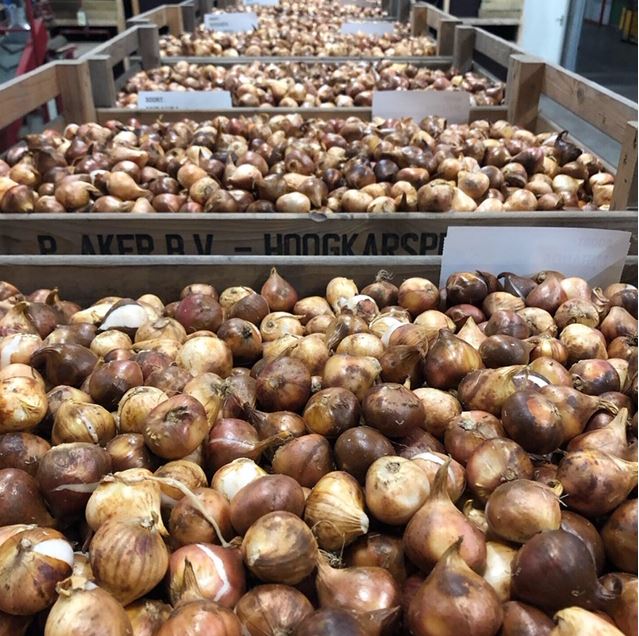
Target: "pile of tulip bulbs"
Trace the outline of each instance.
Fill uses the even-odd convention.
[[[231,92],[233,107],[332,108],[372,107],[373,91],[410,90],[465,91],[469,93],[471,105],[500,105],[504,97],[504,85],[472,72],[460,73],[452,69],[442,70],[385,60],[377,63],[359,62],[344,64],[313,64],[286,62],[277,64],[260,62],[230,66],[201,65],[180,61],[175,64],[138,72],[129,79],[118,96],[118,106],[137,108],[139,91],[201,91],[224,90]]]
[[[344,276],[325,281],[318,295],[304,297],[274,269],[261,287],[216,288],[213,281],[192,283],[170,298],[161,299],[151,290],[135,299],[108,295],[83,308],[54,289],[20,290],[8,282],[0,282],[0,635],[219,636],[461,636],[636,636],[637,632],[637,288],[625,283],[594,289],[584,279],[549,270],[530,275],[460,271],[450,276],[442,288],[417,275],[399,282],[383,271],[362,287]]]
[[[310,213],[479,212],[502,212],[576,210],[610,210],[615,179],[598,158],[575,145],[565,132],[536,134],[502,120],[494,122],[479,119],[468,124],[448,124],[444,117],[429,116],[418,122],[410,118],[366,121],[356,117],[305,120],[300,113],[280,115],[222,116],[203,122],[188,120],[143,124],[139,121],[69,124],[62,132],[50,129],[27,136],[5,152],[0,162],[0,213],[123,212]]]

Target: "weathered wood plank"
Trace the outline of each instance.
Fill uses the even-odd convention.
[[[453,66],[463,73],[471,70],[473,63],[473,53],[475,49],[475,40],[477,31],[473,27],[457,26],[454,35],[453,60]]]
[[[525,128],[533,129],[539,110],[539,102],[544,82],[544,62],[531,56],[523,55],[513,55],[510,59],[507,84],[508,98],[508,120]]]
[[[437,54],[440,56],[453,56],[455,38],[455,28],[461,23],[455,19],[442,19],[439,23],[437,34]]]
[[[234,117],[241,116],[266,115],[271,116],[275,115],[300,114],[306,119],[316,118],[323,119],[329,119],[337,117],[343,118],[354,116],[370,121],[372,117],[372,110],[367,107],[337,108],[250,108],[238,107],[231,109],[188,110],[174,110],[160,111],[107,107],[99,107],[96,114],[98,123],[104,123],[110,120],[126,121],[132,117],[139,119],[143,123],[154,123],[161,115],[164,121],[178,121],[185,118],[201,121],[209,120],[217,116],[225,116]],[[469,120],[474,121],[480,119],[495,121],[506,118],[508,113],[507,106],[478,106],[470,108]]]
[[[612,205],[613,209],[620,209],[637,208],[637,121],[627,122],[626,133],[622,145],[618,167],[615,182]]]
[[[91,79],[88,65],[86,61],[69,60],[59,62],[56,66],[56,70],[59,92],[62,98],[64,119],[68,122],[82,122],[95,121],[96,113],[91,90]]]
[[[521,54],[524,52],[512,43],[481,29],[477,29],[475,37],[475,50],[489,58],[504,68],[508,68],[510,56],[514,54]]]
[[[182,19],[184,27],[184,32],[192,32],[195,30],[196,22],[196,8],[192,0],[186,0],[179,4],[182,14]]]
[[[414,2],[411,9],[411,36],[419,36],[428,35],[428,19],[429,7],[426,3]]]
[[[113,295],[136,298],[145,293],[156,293],[165,302],[176,300],[185,285],[195,282],[210,282],[219,290],[236,285],[246,285],[259,290],[273,266],[295,287],[300,296],[323,295],[328,281],[333,277],[348,275],[360,288],[372,282],[380,269],[390,271],[396,284],[409,277],[416,276],[425,277],[438,284],[441,258],[437,256],[425,257],[370,257],[354,258],[332,257],[313,258],[303,257],[128,257],[0,256],[0,278],[11,282],[27,293],[38,287],[59,287],[62,297],[84,304],[92,303],[102,297]],[[637,282],[637,257],[628,257],[622,276],[622,281]]]
[[[117,93],[113,75],[113,65],[111,61],[111,56],[104,54],[92,54],[87,60],[89,66],[91,77],[92,94],[95,105],[99,108],[106,107],[114,104],[117,99]]]
[[[335,64],[353,62],[379,62],[381,58],[363,55],[348,57],[334,57],[320,56],[316,57],[302,56],[283,56],[235,57],[175,56],[162,58],[162,64],[170,65],[185,61],[189,63],[200,64],[227,65],[248,64],[256,62],[273,63],[297,62],[304,63],[330,63]],[[450,68],[452,58],[448,56],[415,56],[411,57],[398,56],[390,58],[395,63],[400,64],[409,63],[419,66],[426,66],[434,68]]]
[[[630,252],[637,255],[637,233],[636,214],[632,212],[567,212],[494,213],[400,213],[384,215],[352,214],[338,214],[327,217],[321,216],[285,214],[175,214],[161,213],[139,214],[115,214],[1,215],[0,254],[61,255],[127,255],[252,255],[367,256],[436,255],[441,253],[448,227],[476,225],[489,226],[602,228],[628,231],[632,234]]]
[[[145,24],[138,27],[139,50],[142,60],[142,68],[149,69],[159,66],[161,62],[159,51],[159,30],[156,24]]]
[[[103,44],[90,51],[84,56],[85,58],[97,55],[108,55],[112,66],[138,50],[139,43],[137,27],[132,27]]]
[[[566,108],[574,112],[586,121],[618,141],[623,142],[626,131],[627,122],[637,120],[637,104],[610,90],[583,77],[562,68],[550,64],[546,64],[542,87],[543,93]]]
[[[55,63],[50,63],[4,83],[0,89],[0,129],[6,126],[52,99],[59,94],[59,82]]]

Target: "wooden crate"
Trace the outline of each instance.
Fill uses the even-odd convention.
[[[9,254],[52,255],[113,254],[186,255],[209,254],[233,257],[244,254],[273,256],[279,254],[340,255],[347,256],[370,255],[437,255],[449,225],[473,224],[509,226],[588,227],[626,230],[632,232],[631,255],[637,254],[637,220],[635,212],[625,211],[636,202],[636,106],[571,73],[526,56],[510,55],[510,98],[508,113],[513,122],[539,130],[554,127],[539,110],[539,97],[545,93],[625,145],[619,163],[613,210],[609,212],[504,213],[500,214],[422,213],[382,215],[337,215],[327,218],[321,215],[288,216],[277,214],[253,215],[180,214],[106,215],[90,214],[1,216],[0,253]],[[48,81],[55,84],[48,92],[40,89],[40,101],[33,98],[32,80],[22,85],[22,78],[11,83],[6,102],[14,119],[62,90],[56,85],[57,71],[49,71]],[[111,71],[115,61],[140,49],[140,33],[148,33],[149,41],[156,41],[157,26],[144,25],[136,30],[129,30],[103,47],[99,64]],[[477,48],[488,49],[481,43],[487,36],[472,27],[459,27],[456,52],[470,64]],[[90,95],[84,95],[85,110],[76,110],[76,122],[94,119]],[[81,100],[75,81],[66,80],[72,99]],[[489,39],[497,58],[503,53],[499,39]],[[216,113],[201,111],[190,114],[201,119],[209,118]],[[94,64],[90,73],[98,73]],[[12,119],[5,114],[6,124]]]
[[[175,64],[181,60],[204,64],[213,63],[223,66],[231,66],[243,63],[249,64],[256,61],[270,62],[274,59],[268,57],[254,58],[159,58],[159,37],[156,24],[141,23],[87,54],[86,58],[90,66],[94,99],[97,109],[98,121],[103,122],[115,119],[123,122],[134,116],[144,123],[155,121],[159,111],[133,109],[116,107],[117,93],[131,75],[141,69],[150,69],[161,64]],[[326,118],[355,116],[370,120],[372,110],[367,107],[339,108],[328,109],[322,108],[289,109],[279,108],[244,108],[236,107],[231,110],[170,110],[163,113],[164,120],[176,121],[185,117],[196,119],[210,118],[216,115],[288,114],[294,112],[300,112],[307,118],[317,117]],[[478,106],[471,108],[470,120],[483,119],[493,121],[506,117],[507,111],[506,106]],[[398,63],[409,63],[419,66],[446,69],[452,65],[452,58],[407,57],[392,59]],[[352,58],[329,57],[305,57],[293,56],[278,58],[278,62],[298,62],[310,64],[337,64],[352,61]],[[370,57],[356,60],[374,63],[380,59]]]
[[[159,48],[159,27],[153,23],[142,22],[129,28],[114,38],[92,50],[80,59],[85,60],[90,70],[91,80],[91,93],[94,104],[114,104],[117,98],[118,86],[115,81],[114,73],[119,66],[123,71],[119,76],[119,81],[123,83],[129,77],[143,68],[151,68],[160,65]],[[181,22],[181,13],[176,13],[179,17]],[[176,4],[175,9],[181,10]]]
[[[129,256],[113,257],[51,256],[44,257],[0,256],[0,280],[9,281],[26,293],[38,288],[59,288],[62,297],[84,304],[91,303],[102,297],[113,295],[136,298],[145,293],[156,293],[166,302],[175,300],[184,286],[194,282],[210,282],[219,290],[235,285],[246,285],[258,290],[268,276],[271,267],[276,266],[281,275],[293,284],[301,296],[324,294],[327,281],[336,276],[348,276],[361,287],[373,281],[378,271],[383,269],[392,273],[397,284],[411,276],[425,277],[439,285],[441,257],[365,257],[355,258],[331,257],[318,258],[298,257],[149,257]],[[637,257],[628,258],[622,276],[623,281],[637,283]]]
[[[410,13],[411,31],[412,35],[432,35],[437,41],[437,55],[451,55],[454,47],[454,33],[456,26],[472,26],[491,31],[499,31],[508,30],[513,36],[513,40],[517,40],[517,33],[520,23],[519,19],[511,18],[486,18],[470,17],[458,18],[450,14],[446,9],[442,10],[427,2],[413,1],[411,7]]]

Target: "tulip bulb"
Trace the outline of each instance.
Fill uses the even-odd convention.
[[[364,511],[364,494],[354,478],[346,472],[336,471],[327,474],[318,481],[307,498],[304,518],[308,525],[313,528],[319,545],[323,550],[337,550],[351,543],[359,536],[368,533],[369,520]]]

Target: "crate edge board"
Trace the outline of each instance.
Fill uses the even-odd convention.
[[[256,214],[178,213],[121,214],[113,213],[0,215],[0,225],[4,225],[0,243],[0,251],[6,255],[86,255],[91,257],[111,255],[270,255],[342,255],[352,257],[371,255],[428,255],[441,253],[449,227],[518,227],[569,228],[608,229],[628,232],[630,236],[630,254],[637,254],[636,214],[632,212],[609,213],[575,212],[562,215],[553,212],[509,213],[398,213],[385,215],[345,213],[322,217],[306,214]]]
[[[505,221],[497,225],[504,225],[513,220],[580,220],[598,221],[620,220],[637,221],[637,212],[625,210],[613,211],[566,211],[492,212],[400,212],[384,214],[380,213],[336,213],[328,218],[335,220],[443,220],[460,220]],[[34,213],[16,214],[0,213],[0,228],[3,222],[36,220],[41,221],[60,221],[75,220],[83,222],[94,220],[124,220],[128,219],[145,220],[177,219],[190,220],[226,220],[235,221],[258,220],[266,222],[275,218],[286,220],[309,220],[310,214],[294,213],[217,213],[213,212],[201,213],[182,213],[178,212],[168,213],[155,212],[147,213],[70,213]],[[321,225],[322,221],[315,221]]]
[[[343,118],[354,116],[370,121],[373,115],[371,107],[329,108],[316,107],[312,108],[282,108],[276,107],[268,108],[234,107],[230,109],[187,110],[183,109],[144,109],[120,107],[97,107],[96,114],[98,123],[103,123],[112,119],[128,119],[132,117],[139,119],[144,123],[161,117],[166,121],[174,121],[185,118],[189,118],[198,121],[209,120],[217,116],[228,116],[233,117],[266,115],[270,117],[278,115],[300,115],[305,119],[317,118],[322,119]],[[492,120],[503,118],[507,115],[507,104],[497,106],[475,106],[470,108],[468,120],[487,119]]]
[[[341,56],[337,57],[323,56],[244,56],[232,57],[210,56],[161,56],[161,64],[174,64],[185,61],[190,64],[204,64],[223,65],[250,64],[255,62],[274,63],[294,62],[303,63],[328,63],[371,62],[378,62],[382,60],[390,60],[397,64],[412,63],[419,65],[432,65],[452,66],[452,56],[448,56]]]
[[[380,269],[390,270],[395,276],[395,281],[411,276],[425,276],[438,284],[441,264],[441,257],[262,257],[72,257],[58,256],[34,257],[16,256],[12,257],[0,256],[0,277],[16,284],[26,293],[38,286],[57,286],[64,297],[84,303],[94,302],[102,296],[115,294],[136,296],[143,293],[156,293],[167,301],[174,300],[185,285],[194,282],[211,282],[220,288],[240,284],[258,287],[266,280],[271,267],[275,266],[296,288],[301,296],[322,293],[330,277],[347,275],[360,284],[370,283]],[[628,281],[636,280],[637,257],[627,257],[621,279]]]

